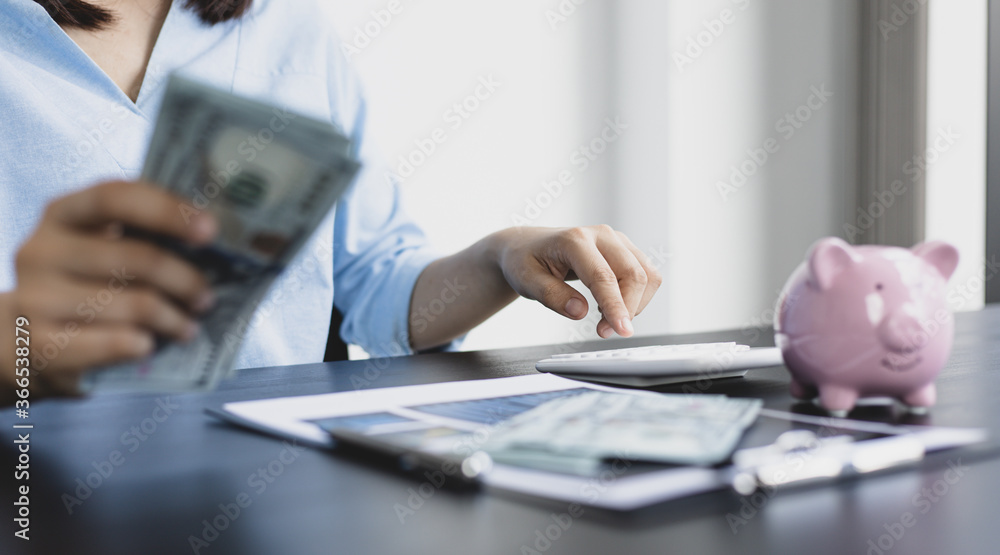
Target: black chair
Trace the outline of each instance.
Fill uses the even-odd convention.
[[[336,307],[332,307],[330,329],[323,361],[327,362],[349,360],[347,345],[338,334],[343,320],[343,316]]]

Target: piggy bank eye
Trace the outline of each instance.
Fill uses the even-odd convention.
[[[880,291],[883,289],[883,285],[880,281],[879,283],[876,283],[875,288],[876,290]]]

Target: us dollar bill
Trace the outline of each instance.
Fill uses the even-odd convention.
[[[87,375],[81,387],[85,392],[124,391],[193,391],[213,389],[230,371],[255,308],[276,279],[303,246],[353,180],[361,165],[352,157],[352,142],[329,123],[311,119],[272,105],[236,96],[173,74],[168,82],[142,173],[143,180],[154,183],[187,201],[177,207],[186,221],[204,211],[212,213],[220,225],[217,239],[208,247],[192,248],[177,241],[135,229],[125,230],[128,235],[153,242],[182,256],[203,271],[217,297],[216,305],[202,317],[199,335],[186,344],[162,341],[148,359],[111,366]]]
[[[763,403],[758,399],[731,398],[721,395],[662,394],[651,396],[594,391],[552,400],[507,420],[501,430],[491,436],[484,448],[497,462],[526,466],[551,468],[571,462],[577,466],[612,459],[691,465],[712,465],[723,461],[732,453],[745,431],[756,419]]]

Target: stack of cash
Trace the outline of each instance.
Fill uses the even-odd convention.
[[[721,395],[699,395],[677,394],[645,395],[594,391],[553,400],[505,421],[483,447],[496,462],[562,472],[588,474],[600,469],[608,461],[620,460],[693,465],[713,465],[724,461],[731,455],[745,431],[756,419],[762,405],[761,400],[731,398]]]
[[[127,229],[129,234],[152,241],[183,256],[205,272],[218,299],[214,308],[202,318],[200,335],[188,343],[162,343],[148,359],[116,365],[88,375],[81,387],[86,392],[125,391],[193,391],[213,389],[230,371],[253,312],[274,281],[303,246],[356,175],[360,165],[352,156],[352,143],[330,123],[313,120],[267,104],[235,96],[175,75],[169,80],[141,177],[190,202],[177,207],[185,220],[204,210],[216,216],[220,229],[217,239],[207,248],[193,249],[169,239]]]

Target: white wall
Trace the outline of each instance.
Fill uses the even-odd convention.
[[[850,3],[834,0],[809,2],[712,0],[695,2],[645,0],[623,3],[618,27],[620,68],[616,101],[625,117],[639,123],[623,144],[615,167],[618,198],[614,220],[641,245],[663,245],[671,255],[665,269],[666,289],[644,316],[643,332],[681,332],[769,324],[777,292],[814,240],[839,231],[844,212],[839,190],[854,179],[851,152],[856,83],[853,71],[855,40],[850,31],[857,15]],[[802,108],[803,121],[777,126],[779,120],[807,103],[814,87],[834,93],[823,103],[816,96],[813,109]],[[732,180],[733,168],[744,165],[751,174],[742,185]],[[761,149],[768,144],[773,152],[764,159]]]
[[[667,279],[663,290],[635,324],[640,335],[728,328],[770,323],[776,293],[812,242],[825,235],[840,234],[853,215],[846,213],[843,192],[854,180],[858,5],[840,0],[626,0],[509,0],[498,4],[452,0],[398,1],[398,11],[384,27],[373,13],[388,8],[388,0],[332,1],[328,9],[343,38],[352,43],[365,28],[379,32],[353,58],[369,93],[373,134],[394,167],[437,127],[445,129],[447,139],[403,184],[413,213],[445,253],[457,250],[522,216],[539,225],[565,226],[608,222],[625,231],[660,263]],[[931,3],[930,129],[953,125],[963,138],[928,171],[928,234],[958,242],[964,253],[982,253],[983,94],[985,33],[985,0]],[[581,324],[567,321],[536,304],[522,299],[470,334],[466,349],[571,341],[595,336],[592,320]],[[571,163],[571,154],[597,135],[608,117],[622,120],[629,128],[585,171]],[[473,92],[480,78],[491,75],[502,85],[456,130],[445,119],[451,106]],[[538,214],[527,208],[529,200],[545,201],[543,184],[563,170],[571,171],[575,181]],[[719,188],[742,163],[754,172],[743,185],[722,195]],[[762,165],[752,161],[769,138],[777,148]],[[966,255],[959,274],[976,276],[975,256]],[[816,89],[834,93],[804,109]],[[806,120],[777,124],[796,109]]]
[[[546,12],[558,13],[559,0],[507,0],[498,4],[457,0],[399,1],[396,15],[380,30],[372,13],[387,9],[387,0],[329,2],[329,13],[344,41],[353,42],[366,27],[379,33],[352,58],[367,88],[373,135],[396,170],[399,156],[411,154],[415,140],[427,138],[436,126],[445,129],[447,140],[402,184],[412,212],[444,253],[459,250],[491,232],[512,225],[514,216],[522,216],[537,225],[565,226],[599,223],[607,219],[607,156],[583,171],[569,162],[572,153],[601,130],[608,107],[606,3],[592,0],[579,6],[562,21],[549,19]],[[581,334],[595,338],[594,321],[585,325],[568,321],[533,302],[520,300],[470,334],[465,348],[564,342]],[[481,77],[492,75],[502,85],[456,130],[445,119],[448,110],[474,91]],[[545,202],[543,181],[552,180],[564,169],[571,171],[575,181],[537,215],[528,206],[528,199]]]
[[[957,270],[951,281],[950,305],[956,310],[975,310],[984,305],[985,201],[987,51],[987,2],[983,0],[952,0],[947,2],[929,2],[928,134],[927,173],[927,237],[949,241],[958,246],[962,256]],[[952,140],[938,140],[949,134]]]

